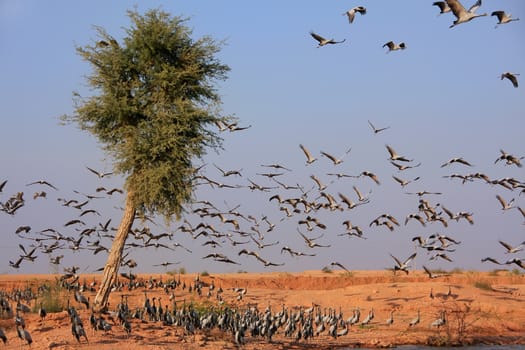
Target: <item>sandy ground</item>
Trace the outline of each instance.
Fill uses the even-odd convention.
[[[209,288],[204,286],[202,296],[189,290],[198,275],[190,274],[178,276],[160,275],[139,275],[139,279],[167,282],[171,279],[179,279],[187,286],[184,290],[180,287],[167,292],[161,288],[143,287],[129,291],[126,287],[111,294],[110,309],[114,309],[124,294],[131,310],[143,306],[146,297],[160,299],[163,306],[171,308],[175,300],[178,308],[191,303],[218,308],[227,305],[243,309],[256,307],[262,313],[268,306],[274,314],[285,308],[292,312],[318,305],[321,313],[341,313],[344,320],[349,318],[356,307],[361,310],[362,321],[373,308],[375,318],[366,325],[357,324],[350,327],[348,334],[334,339],[325,331],[312,339],[298,341],[284,336],[283,325],[270,342],[263,338],[246,335],[244,349],[326,349],[350,347],[388,347],[405,344],[525,344],[525,276],[506,271],[494,272],[459,272],[448,276],[431,279],[422,271],[394,275],[391,271],[353,271],[349,273],[336,270],[330,273],[319,271],[307,271],[300,273],[276,273],[258,274],[246,273],[199,276],[204,285],[214,284],[215,288],[208,297]],[[113,326],[111,332],[93,331],[89,326],[90,310],[75,301],[72,292],[64,291],[60,301],[65,305],[68,299],[76,308],[84,322],[89,340],[78,343],[72,335],[69,318],[66,311],[51,313],[42,321],[36,313],[23,314],[27,328],[33,339],[31,349],[225,349],[237,349],[232,334],[215,329],[188,334],[180,327],[164,325],[160,322],[131,319],[132,332],[128,337],[120,325],[108,316],[104,316]],[[17,289],[23,290],[29,287],[36,291],[37,286],[47,281],[47,285],[54,285],[58,276],[48,275],[1,275],[0,280],[0,291],[10,293]],[[13,317],[4,318],[0,322],[8,338],[6,349],[20,348],[23,343],[17,336]],[[100,275],[81,275],[79,281],[88,285],[99,280]],[[430,326],[445,311],[447,323],[439,328]],[[218,305],[216,292],[221,286],[224,304]],[[247,292],[240,301],[234,288],[244,288]],[[420,311],[420,322],[413,326],[408,325]],[[27,304],[36,310],[41,303],[38,299]],[[83,294],[93,300],[95,293],[87,291]],[[393,322],[390,326],[386,322],[393,312]],[[14,309],[16,303],[11,301]]]

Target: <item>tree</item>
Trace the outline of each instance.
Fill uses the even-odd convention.
[[[92,65],[92,72],[86,79],[94,94],[84,98],[75,92],[75,114],[61,118],[66,123],[75,123],[79,128],[96,136],[113,163],[113,172],[125,178],[126,201],[122,219],[117,231],[104,269],[102,281],[94,302],[96,310],[106,308],[112,285],[116,282],[126,239],[136,218],[152,215],[162,215],[168,222],[173,216],[179,217],[185,204],[191,201],[196,171],[194,162],[205,155],[208,148],[219,149],[223,141],[211,127],[229,121],[233,117],[220,115],[221,100],[214,85],[217,80],[225,80],[229,67],[221,63],[215,56],[221,45],[208,36],[195,40],[191,38],[192,30],[185,25],[187,19],[170,15],[160,10],[151,10],[142,15],[134,11],[127,11],[132,24],[127,30],[121,44],[101,27],[95,27],[99,40],[95,44],[76,48],[79,55]]]

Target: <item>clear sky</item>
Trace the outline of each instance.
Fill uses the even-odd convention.
[[[119,223],[124,196],[119,194],[90,201],[83,209],[95,209],[100,213],[82,216],[85,226],[63,224],[78,217],[80,210],[62,206],[58,198],[84,200],[82,193],[93,195],[97,187],[121,187],[122,178],[96,178],[85,166],[110,173],[111,165],[94,138],[73,127],[59,125],[59,116],[73,112],[73,91],[88,94],[85,79],[91,67],[76,54],[75,47],[97,42],[94,26],[102,26],[119,41],[130,23],[125,11],[136,8],[140,13],[155,7],[189,19],[195,39],[205,34],[226,42],[218,57],[231,68],[229,79],[216,85],[223,99],[223,113],[234,114],[248,130],[222,133],[225,149],[218,153],[211,151],[204,160],[203,174],[215,180],[244,187],[226,190],[199,185],[195,198],[210,201],[221,211],[232,209],[257,218],[264,244],[279,243],[259,250],[254,242],[232,231],[232,225],[221,223],[219,219],[188,214],[185,218],[194,226],[201,222],[211,224],[235,240],[251,242],[233,247],[227,237],[193,237],[176,229],[183,222],[147,224],[153,233],[174,232],[172,240],[159,241],[172,246],[176,241],[191,250],[154,248],[129,250],[129,255],[139,263],[138,272],[164,272],[161,262],[177,262],[189,272],[284,271],[318,270],[336,260],[350,269],[381,269],[394,267],[391,254],[403,260],[417,250],[414,267],[490,270],[498,266],[480,260],[488,255],[501,261],[525,257],[524,253],[506,254],[498,239],[516,245],[525,240],[525,219],[517,209],[502,210],[496,194],[525,209],[525,195],[477,179],[463,184],[461,180],[442,177],[451,174],[484,173],[491,179],[513,178],[525,183],[524,169],[495,162],[501,149],[519,157],[525,156],[525,80],[525,2],[485,0],[477,12],[490,14],[449,30],[454,15],[443,14],[429,1],[201,1],[68,1],[0,0],[0,106],[2,114],[0,182],[8,180],[0,196],[2,204],[22,190],[26,204],[12,216],[0,211],[0,273],[48,273],[76,264],[86,273],[104,265],[106,254],[83,249],[72,253],[69,242],[50,256],[65,255],[60,266],[51,265],[48,255],[37,249],[35,262],[23,261],[17,270],[8,265],[21,255],[20,243],[29,251],[39,231],[52,227],[68,237],[79,238],[78,230],[111,220],[110,227]],[[250,191],[248,179],[263,186],[280,187],[258,173],[276,172],[260,165],[278,163],[292,170],[277,178],[289,185],[300,184],[306,192],[316,185],[309,176],[316,175],[327,187],[324,191],[340,201],[339,192],[357,202],[352,185],[371,195],[368,203],[349,211],[321,209],[288,217],[270,197],[278,193],[283,199],[301,196],[301,191],[276,188],[266,192]],[[419,197],[405,193],[426,190],[443,194],[423,196],[433,207],[439,203],[454,212],[472,212],[475,224],[450,220],[447,228],[438,222],[428,222],[425,227],[413,219],[405,225],[405,216],[418,212]],[[429,260],[435,253],[414,246],[413,236],[427,237],[438,232],[462,242],[446,254],[454,261]],[[389,163],[386,144],[421,166],[401,172]],[[368,226],[376,217],[387,212],[401,223],[391,232],[384,226]],[[497,20],[490,13],[502,9],[524,19],[495,27]],[[342,222],[348,220],[362,228],[364,239],[337,235],[346,232]],[[380,186],[366,177],[337,179],[327,173],[359,174],[366,170],[378,175]],[[328,228],[309,231],[298,223],[309,215],[319,219]],[[255,250],[265,259],[285,266],[265,267],[251,256],[237,254],[242,249]],[[211,252],[222,253],[242,265],[233,265],[201,259]],[[351,24],[342,13],[359,4],[368,10]],[[344,42],[318,48],[309,31]],[[296,229],[310,237],[325,236],[315,241],[330,248],[308,248]],[[506,71],[522,74],[519,89],[499,76]],[[351,147],[343,162],[335,167],[320,151],[340,156]],[[407,49],[386,54],[385,42],[405,42]],[[308,166],[298,144],[304,144],[318,160]],[[462,157],[474,166],[454,165],[439,167],[452,157]],[[292,257],[280,249],[284,246],[315,256]],[[223,177],[214,164],[224,170],[241,170],[242,177]],[[308,192],[308,201],[327,202],[316,188]],[[58,191],[39,185],[26,186],[35,180],[46,180],[57,187]],[[238,217],[241,230],[250,232],[255,223]],[[391,176],[417,181],[402,188]],[[368,122],[389,129],[374,135]],[[94,234],[81,241],[82,248],[99,238]],[[30,233],[15,234],[17,227],[31,225]],[[45,190],[48,197],[33,199],[34,192]],[[268,233],[264,216],[276,226]],[[201,245],[212,238],[222,246]],[[100,243],[110,248],[110,239],[101,236]],[[466,8],[474,1],[463,1]]]

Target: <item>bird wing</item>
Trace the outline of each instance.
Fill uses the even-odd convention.
[[[505,11],[493,11],[491,14],[491,16],[497,16],[498,20],[501,21],[505,13],[503,12]]]
[[[422,266],[425,271],[429,276],[431,278],[433,277],[432,272],[424,265]]]
[[[306,148],[306,147],[301,144],[299,146],[304,153],[308,160],[309,161],[311,161],[313,158],[311,154]]]
[[[463,5],[457,0],[446,0],[447,5],[449,6],[453,14],[458,18],[462,16],[463,14],[467,12]]]
[[[514,248],[512,246],[507,243],[503,241],[499,240],[498,242],[509,251],[510,251]]]
[[[481,7],[482,2],[481,0],[477,0],[469,9],[468,12],[473,13],[480,7]]]
[[[393,41],[390,41],[386,43],[382,46],[384,47],[386,46],[390,49],[391,49],[395,46],[394,45]]]
[[[417,253],[414,253],[406,259],[403,264],[403,265],[407,265],[408,264],[416,257]]]
[[[323,151],[320,152],[320,153],[331,160],[334,164],[337,162],[337,158],[332,155],[329,154]]]
[[[390,255],[395,261],[398,266],[402,266],[402,264],[400,260],[391,254]]]
[[[86,166],[87,169],[98,176],[102,175],[101,174],[101,173],[91,168]]]
[[[396,152],[391,146],[387,145],[386,146],[386,147],[390,155],[390,158],[393,159],[399,156],[397,154]]]
[[[348,20],[350,24],[354,22],[353,21],[355,17],[355,9],[350,9],[352,10],[349,10],[342,15],[347,15],[348,19]]]
[[[310,32],[311,36],[320,43],[327,41],[325,38],[313,32]]]
[[[504,210],[507,206],[507,203],[506,202],[500,195],[496,195],[496,197],[502,206]]]

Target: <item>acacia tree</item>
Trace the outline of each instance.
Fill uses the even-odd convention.
[[[75,111],[72,115],[62,117],[66,123],[75,123],[79,128],[96,136],[113,163],[113,172],[125,178],[126,201],[123,216],[113,241],[103,273],[103,278],[94,302],[95,310],[106,308],[112,285],[116,282],[126,239],[136,218],[154,214],[163,216],[167,221],[174,216],[179,217],[184,205],[191,201],[196,170],[193,163],[204,155],[208,148],[219,149],[223,141],[212,127],[217,123],[228,121],[232,117],[220,115],[221,99],[214,85],[217,80],[225,80],[229,67],[218,60],[215,55],[222,45],[207,35],[194,41],[191,29],[186,25],[187,19],[175,16],[159,10],[151,10],[142,15],[134,11],[128,11],[131,25],[121,43],[100,27],[95,27],[98,37],[95,44],[76,48],[79,55],[92,65],[92,72],[85,78],[93,93],[89,97],[83,97],[75,93]]]

